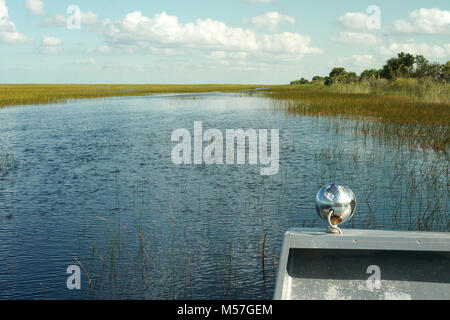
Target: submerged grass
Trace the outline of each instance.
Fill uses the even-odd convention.
[[[13,170],[17,168],[17,162],[12,152],[7,148],[3,146],[0,146],[0,175],[5,174],[9,171]]]

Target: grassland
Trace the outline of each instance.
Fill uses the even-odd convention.
[[[70,99],[99,98],[106,97],[129,96],[140,96],[161,93],[182,93],[205,92],[221,91],[226,92],[258,88],[258,85],[110,85],[56,84],[0,84],[0,107],[5,106],[35,104],[46,104],[64,102]]]

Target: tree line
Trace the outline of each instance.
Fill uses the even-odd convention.
[[[361,82],[367,82],[372,83],[381,79],[394,80],[398,78],[430,78],[438,82],[450,83],[450,60],[443,64],[428,61],[423,55],[414,55],[402,52],[395,57],[389,59],[381,69],[368,69],[363,71],[359,76],[354,72],[348,72],[342,67],[336,67],[332,69],[328,76],[314,76],[311,82],[303,77],[299,80],[292,81],[290,85],[297,84],[323,84],[327,85],[338,84],[345,84]]]

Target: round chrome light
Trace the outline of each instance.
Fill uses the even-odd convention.
[[[346,222],[353,217],[356,207],[356,199],[354,194],[350,188],[345,185],[332,183],[321,188],[316,196],[315,204],[317,213],[330,227],[329,231],[335,233],[342,233],[338,226],[338,225]]]

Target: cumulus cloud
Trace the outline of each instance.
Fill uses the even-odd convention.
[[[246,52],[234,52],[216,51],[212,51],[208,57],[208,58],[213,59],[219,60],[230,59],[236,59],[243,60],[247,58],[248,57],[248,53]]]
[[[42,24],[46,26],[64,26],[64,28],[67,24],[67,16],[63,14],[56,14],[56,15],[52,17],[48,17],[43,20]],[[91,11],[85,12],[81,11],[81,27],[83,27],[83,25],[92,26],[97,25],[100,21],[98,15]]]
[[[437,8],[420,8],[422,9],[415,10],[410,13],[409,16],[412,21],[413,22],[409,22],[404,20],[396,20],[394,24],[396,31],[404,33],[413,33],[436,34],[450,34],[450,11],[445,10],[441,10]]]
[[[284,22],[290,23],[291,25],[295,25],[296,21],[293,17],[279,13],[274,11],[275,12],[268,12],[262,15],[254,17],[250,19],[244,19],[244,24],[249,24],[255,27],[262,29],[266,29],[272,32],[275,32],[280,24]]]
[[[372,67],[375,65],[375,58],[371,55],[352,55],[351,57],[343,58],[338,59],[338,63],[347,67],[355,68],[359,70],[360,70]]]
[[[398,53],[401,52],[409,53],[414,55],[421,54],[428,58],[444,58],[449,56],[450,54],[449,50],[450,44],[447,44],[443,46],[435,45],[430,45],[426,43],[417,43],[412,41],[405,43],[397,43],[393,42],[387,45],[384,45],[379,48],[379,52],[383,55],[387,57],[394,56]]]
[[[106,42],[109,47],[125,46],[145,46],[145,44],[159,45],[163,47],[179,47],[212,50],[217,51],[262,52],[290,54],[300,56],[307,54],[322,53],[322,49],[311,46],[311,40],[310,36],[287,32],[278,34],[257,36],[253,31],[240,28],[231,27],[222,22],[211,19],[198,19],[194,22],[184,23],[179,22],[178,17],[169,15],[164,12],[157,14],[152,18],[146,17],[139,10],[127,14],[124,18],[113,21],[105,18],[97,29],[97,32],[105,37]]]
[[[23,34],[17,31],[15,24],[10,20],[8,8],[4,0],[0,0],[0,43],[6,43],[10,44],[23,43],[27,42],[29,39]]]
[[[27,0],[25,4],[26,9],[32,14],[35,15],[45,15],[44,6],[43,0]]]
[[[353,32],[349,32],[345,31],[347,32],[340,32],[338,37],[332,37],[332,41],[344,44],[349,44],[360,45],[371,46],[375,45],[379,43],[379,41],[375,35],[369,33]]]
[[[44,36],[42,39],[41,45],[40,49],[41,53],[50,54],[55,54],[60,52],[62,48],[62,41],[60,38],[54,37],[50,37]]]
[[[248,54],[247,52],[233,52],[217,51],[213,51],[208,55],[205,57],[210,60],[211,60],[220,65],[232,65],[234,66],[238,64],[242,66],[247,64],[247,60]]]
[[[225,66],[227,70],[252,71],[261,71],[269,69],[271,66],[266,62],[267,60],[263,53],[262,57],[253,55],[249,59],[249,53],[245,52],[235,52],[217,51],[213,51],[205,57],[211,62],[206,64],[209,68],[214,69],[219,69]]]
[[[368,24],[370,17],[366,14],[358,12],[349,12],[339,18],[339,25],[344,28],[346,29],[357,30],[368,30]]]

